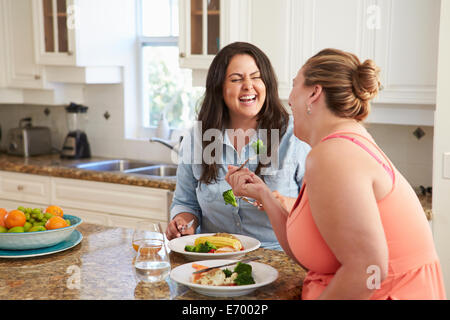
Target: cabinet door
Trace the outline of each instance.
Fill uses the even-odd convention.
[[[35,63],[33,35],[32,14],[32,5],[30,0],[3,0],[0,4],[0,17],[1,28],[4,29],[5,43],[4,50],[6,61],[6,82],[8,87],[17,88],[44,88],[42,68]]]
[[[0,198],[3,199],[28,202],[37,203],[45,205],[50,204],[50,177],[41,176],[29,174],[16,173],[0,171]]]
[[[437,69],[437,61],[439,26],[440,0],[429,1],[417,0],[380,0],[378,5],[380,12],[380,27],[376,29],[374,59],[381,68],[381,76],[384,89],[381,93],[377,102],[390,103],[429,104],[435,104]]]
[[[32,0],[33,19],[36,61],[41,64],[52,65],[74,65],[76,59],[74,54],[75,44],[75,18],[77,14],[77,7],[72,0]]]
[[[225,11],[223,7],[229,1],[213,0],[180,0],[179,5],[179,33],[180,65],[182,67],[196,69],[207,69],[209,66],[214,56],[226,42],[223,38],[225,33],[224,30],[227,26]]]

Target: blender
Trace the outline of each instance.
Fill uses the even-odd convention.
[[[66,137],[62,149],[61,154],[61,158],[78,159],[91,157],[90,148],[86,133],[84,131],[85,127],[85,123],[87,119],[87,111],[88,107],[78,104],[72,102],[69,106],[66,107],[67,115],[67,121],[69,132]]]

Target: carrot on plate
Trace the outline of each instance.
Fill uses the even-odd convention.
[[[195,263],[193,263],[192,266],[194,269],[199,270],[208,268],[209,267],[205,266]]]
[[[192,267],[198,271],[204,269],[208,268],[210,267],[204,266],[193,262]],[[192,281],[194,282],[196,281],[203,276],[204,273],[200,273],[196,274],[193,274],[192,277]]]

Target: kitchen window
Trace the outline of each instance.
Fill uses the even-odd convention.
[[[138,0],[139,5],[138,12],[139,58],[140,86],[142,94],[142,111],[141,124],[144,129],[156,127],[163,113],[172,129],[182,129],[190,127],[195,119],[196,112],[204,92],[204,87],[192,87],[192,70],[179,68],[178,27],[178,0]]]

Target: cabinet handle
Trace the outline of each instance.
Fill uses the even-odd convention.
[[[180,53],[179,56],[181,58],[185,58],[186,56],[186,54],[184,53]]]
[[[41,76],[39,75],[35,75],[34,78],[36,80],[40,80],[41,78]]]
[[[18,185],[17,188],[18,191],[23,191],[24,190],[24,186],[22,185]]]

